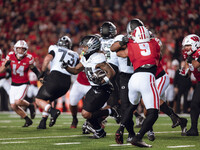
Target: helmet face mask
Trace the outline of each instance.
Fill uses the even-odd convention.
[[[65,48],[71,49],[72,45],[72,43],[71,39],[67,36],[64,36],[60,38],[57,43],[58,46],[67,47]]]
[[[81,47],[83,52],[82,52],[84,56],[89,56],[94,53],[100,50],[101,43],[100,42],[99,38],[96,36],[92,35],[88,35],[88,36],[83,37],[80,43],[80,47]]]
[[[134,31],[131,33],[131,37],[135,42],[140,43],[146,42],[150,41],[150,35],[149,31],[146,27],[142,26],[138,26],[140,27],[136,27]]]
[[[111,22],[107,21],[108,22],[104,22],[103,24],[100,28],[100,33],[102,37],[106,39],[107,38],[112,38],[116,36],[117,32],[116,26]]]
[[[126,30],[127,30],[127,33],[130,37],[130,35],[134,30],[136,27],[140,26],[144,26],[143,22],[141,20],[137,19],[134,19],[128,22]]]
[[[20,58],[25,56],[27,52],[28,48],[28,47],[27,43],[23,40],[21,40],[17,41],[17,42],[14,46],[14,51],[17,56],[20,57]]]
[[[181,49],[187,53],[187,55],[190,55],[197,50],[200,46],[200,40],[199,36],[198,36],[194,34],[191,34],[187,36],[183,39],[182,45],[183,49]]]

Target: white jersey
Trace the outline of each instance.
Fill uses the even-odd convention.
[[[104,54],[102,53],[96,53],[92,54],[86,61],[86,59],[83,55],[83,57],[81,57],[80,63],[82,63],[85,69],[84,72],[85,70],[86,75],[91,86],[100,86],[97,84],[93,83],[92,78],[93,73],[100,69],[96,69],[95,67],[96,65],[103,62],[106,62],[106,58]]]
[[[102,51],[104,52],[108,63],[110,63],[116,66],[118,66],[118,64],[116,52],[112,52],[110,49],[111,45],[114,43],[114,39],[106,39],[100,38],[101,44],[101,51]]]
[[[68,62],[69,66],[74,68],[77,63],[79,59],[79,57],[78,53],[75,52],[71,50],[64,47],[59,46],[55,45],[51,45],[49,48],[48,52],[53,51],[54,51],[55,55],[53,59],[50,64],[51,68],[50,66],[50,71],[58,71],[64,74],[71,75],[71,74],[64,69],[61,68],[61,65],[63,61]]]
[[[135,72],[134,71],[133,66],[128,57],[127,58],[117,57],[118,61],[118,67],[120,72],[127,73],[131,74]],[[114,38],[114,42],[121,41],[122,41],[122,39],[124,35],[119,35]]]

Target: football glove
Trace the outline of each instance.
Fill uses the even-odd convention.
[[[61,68],[64,69],[66,69],[68,67],[68,63],[63,60],[62,65],[61,63]]]
[[[122,46],[126,45],[129,41],[128,35],[124,35],[126,36],[123,36],[122,41],[119,42],[120,46]]]
[[[189,55],[186,60],[188,61],[186,62],[191,64],[193,62],[191,61],[195,59],[191,56],[193,55]]]

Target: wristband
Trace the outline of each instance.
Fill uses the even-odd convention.
[[[103,78],[106,83],[110,82],[109,81],[109,78],[106,76]]]

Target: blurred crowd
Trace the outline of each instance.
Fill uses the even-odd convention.
[[[78,51],[78,45],[81,38],[82,37],[88,34],[92,34],[99,33],[100,27],[104,21],[111,21],[117,26],[118,34],[126,33],[126,26],[127,22],[134,18],[138,18],[143,21],[146,26],[162,41],[163,45],[162,52],[163,50],[163,61],[166,67],[169,68],[167,62],[172,62],[175,58],[180,63],[182,59],[181,52],[181,42],[186,35],[193,33],[200,35],[200,0],[137,0],[134,1],[128,0],[53,0],[0,0],[0,46],[5,56],[13,47],[15,42],[22,39],[28,42],[29,48],[29,52],[36,56],[37,66],[40,67],[47,52],[50,45],[57,43],[58,38],[66,34],[72,39],[73,45],[73,50]]]

